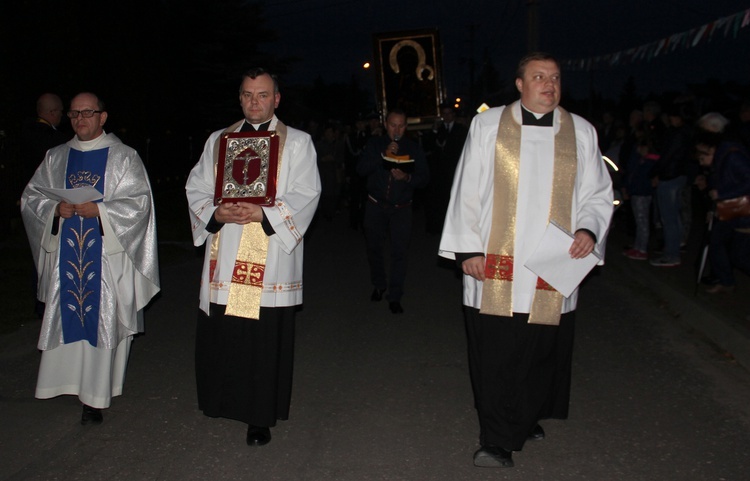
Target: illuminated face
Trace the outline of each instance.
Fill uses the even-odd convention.
[[[271,119],[280,101],[280,93],[274,91],[274,81],[268,74],[258,75],[255,79],[245,77],[240,88],[240,101],[244,115],[247,121],[253,124],[261,124]]]
[[[450,123],[454,121],[455,117],[454,111],[449,108],[445,108],[441,110],[441,114],[444,122],[446,123]]]
[[[387,132],[389,137],[394,140],[403,138],[406,128],[406,117],[402,114],[394,113],[390,113],[387,117],[386,122],[386,126]]]
[[[97,111],[89,119],[80,114],[75,118],[71,118],[71,125],[79,140],[84,141],[92,140],[100,136],[103,132],[103,126],[107,119],[107,112],[99,112],[98,98],[95,95],[85,93],[77,95],[71,102],[70,111],[83,111],[90,110]]]
[[[700,165],[704,167],[709,167],[713,162],[715,151],[715,147],[710,146],[703,144],[699,144],[696,148],[696,154]]]
[[[533,60],[528,63],[525,68],[523,78],[517,78],[515,82],[518,90],[521,94],[521,101],[524,106],[531,111],[536,113],[543,114],[553,111],[559,105],[561,94],[561,81],[560,71],[557,65],[554,61],[549,61]]]

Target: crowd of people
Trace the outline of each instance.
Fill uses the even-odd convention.
[[[723,200],[744,198],[750,194],[750,100],[739,104],[734,112],[723,114],[719,112],[702,112],[688,99],[679,99],[664,106],[653,100],[646,102],[641,109],[630,112],[628,122],[619,122],[610,115],[604,116],[598,126],[600,149],[621,168],[615,177],[615,187],[622,195],[624,201],[622,211],[632,242],[622,251],[629,259],[645,261],[656,267],[675,267],[685,261],[684,254],[693,231],[706,231],[709,248],[708,264],[704,281],[708,286],[706,291],[712,294],[730,292],[735,285],[734,268],[750,274],[748,241],[750,233],[750,217],[739,215],[730,219],[718,212]]]

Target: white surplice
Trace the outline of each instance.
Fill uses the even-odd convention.
[[[439,249],[439,255],[454,260],[456,253],[486,253],[491,231],[494,185],[495,148],[500,118],[503,108],[511,108],[514,120],[521,124],[521,105],[519,100],[509,106],[490,109],[476,116],[473,120],[455,176],[449,205]],[[547,228],[553,176],[554,138],[560,127],[560,111],[555,109],[553,127],[522,126],[513,273],[513,312],[529,313],[536,288],[537,276],[523,265],[533,253]],[[597,252],[603,256],[608,228],[613,209],[613,197],[611,181],[597,145],[596,131],[590,123],[575,114],[571,114],[574,121],[577,151],[577,171],[571,210],[572,230],[587,229],[597,237]],[[463,305],[480,309],[483,283],[469,276],[464,275]],[[570,312],[576,308],[578,289],[563,301],[561,313]]]
[[[287,134],[283,149],[277,181],[276,201],[273,206],[263,207],[264,213],[275,232],[269,239],[261,300],[261,307],[293,306],[302,304],[303,237],[314,218],[321,190],[314,145],[309,134],[287,126]],[[217,261],[213,279],[210,279],[210,253],[214,235],[205,229],[217,208],[213,204],[215,188],[215,146],[224,130],[220,130],[211,134],[206,143],[200,159],[189,175],[186,187],[193,238],[196,247],[206,243],[206,251],[201,279],[200,296],[200,308],[208,315],[210,303],[226,305],[243,227],[237,224],[225,224],[220,231]],[[268,130],[275,130],[278,120],[274,115]]]

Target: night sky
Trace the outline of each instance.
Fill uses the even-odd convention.
[[[0,129],[12,130],[21,118],[33,116],[34,100],[45,91],[59,92],[66,104],[80,90],[92,90],[108,99],[112,123],[120,122],[134,132],[216,129],[239,115],[236,93],[240,73],[248,66],[260,64],[280,68],[282,75],[282,109],[300,106],[301,115],[314,115],[333,103],[350,101],[336,91],[304,90],[316,82],[328,85],[356,81],[361,88],[374,89],[373,72],[362,70],[362,62],[373,59],[372,34],[437,27],[443,47],[444,81],[449,98],[467,95],[472,64],[476,76],[489,65],[510,90],[516,64],[527,49],[527,0],[271,0],[257,4],[240,0],[186,1],[170,0],[123,0],[114,3],[89,0],[20,0],[15,7],[21,13],[0,15]],[[601,55],[651,42],[750,8],[749,0],[538,0],[539,47],[564,60]],[[592,90],[599,97],[617,99],[628,77],[633,77],[639,95],[685,90],[688,85],[715,79],[750,85],[750,27],[740,29],[736,38],[718,35],[710,42],[645,61],[592,72],[563,70],[563,84],[567,98],[588,98]],[[247,4],[241,15],[236,14],[237,4]]]
[[[279,53],[303,59],[295,66],[293,78],[302,82],[319,76],[330,81],[345,81],[353,75],[368,79],[361,68],[363,61],[372,59],[372,33],[438,27],[444,49],[444,72],[450,96],[467,94],[470,58],[479,70],[485,59],[491,61],[501,77],[512,81],[517,61],[527,50],[527,0],[277,0],[267,3],[266,9],[269,26],[280,31],[280,39],[271,46]],[[750,0],[538,0],[539,48],[549,52],[561,59],[575,59],[604,54],[633,47],[702,25],[749,8]],[[606,96],[617,97],[628,76],[635,76],[640,95],[685,88],[688,83],[705,81],[711,77],[747,83],[750,79],[750,26],[740,31],[736,39],[717,36],[708,44],[662,56],[659,60],[594,73],[594,87]],[[564,85],[578,95],[588,95],[591,77],[588,73],[564,72]]]

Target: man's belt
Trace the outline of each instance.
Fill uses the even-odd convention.
[[[401,208],[410,206],[412,203],[411,199],[407,202],[399,204],[394,204],[383,201],[381,201],[372,196],[373,195],[368,194],[368,199],[372,202],[382,207],[386,207]]]

